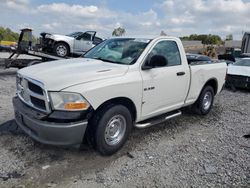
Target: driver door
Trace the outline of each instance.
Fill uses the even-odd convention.
[[[74,52],[85,52],[92,48],[93,46],[93,42],[96,32],[92,31],[87,31],[89,32],[86,32],[81,35],[75,39],[74,46]]]
[[[189,68],[187,65],[183,65],[181,60],[181,56],[176,42],[171,40],[161,40],[153,47],[147,58],[148,59],[155,55],[160,55],[165,57],[167,61],[167,66],[161,67],[157,67],[147,70],[141,70],[141,73],[143,81],[143,93],[142,110],[141,114],[143,119],[151,118],[151,117],[169,112],[170,111],[177,109],[183,106],[188,91],[189,83]]]

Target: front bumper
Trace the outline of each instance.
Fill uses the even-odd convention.
[[[51,122],[42,120],[44,115],[34,110],[22,103],[18,97],[13,97],[13,103],[15,114],[15,118],[16,122],[22,130],[35,140],[42,143],[51,145],[66,146],[75,145],[79,145],[82,143],[83,139],[87,126],[88,122],[87,120],[83,121],[64,123]],[[34,118],[38,116],[40,118]]]
[[[228,74],[226,80],[226,86],[231,87],[229,86],[233,86],[237,88],[245,88],[250,89],[250,77],[237,75],[232,75]]]
[[[40,46],[42,47],[43,51],[48,52],[53,52],[54,44],[55,46],[55,41],[53,39],[41,37],[40,40]]]

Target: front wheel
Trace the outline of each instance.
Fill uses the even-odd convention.
[[[193,106],[194,113],[195,111],[197,114],[204,115],[208,114],[210,112],[213,105],[214,97],[214,89],[210,86],[205,86],[200,95],[198,99]]]
[[[60,42],[58,43],[54,46],[54,51],[55,55],[59,56],[60,57],[65,57],[69,55],[69,46],[68,48],[67,44]]]
[[[91,126],[95,126],[94,137],[95,146],[96,148],[101,154],[106,155],[110,155],[116,152],[124,145],[127,140],[132,128],[132,119],[130,111],[124,106],[122,105],[113,105],[105,108],[97,113],[94,120],[96,124]]]

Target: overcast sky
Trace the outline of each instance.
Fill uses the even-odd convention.
[[[75,31],[79,31],[94,30],[98,31],[99,35],[106,37],[110,36],[114,28],[120,26],[125,27],[127,35],[158,35],[162,30],[169,35],[178,36],[182,36],[192,34],[217,34],[224,38],[229,34],[233,34],[235,39],[241,39],[243,31],[250,31],[250,0],[153,0],[128,0],[126,1],[114,0],[45,0],[41,1],[35,0],[0,0],[0,26],[8,27],[15,31],[19,31],[20,28],[28,26],[34,29],[36,35],[43,31],[65,34]]]

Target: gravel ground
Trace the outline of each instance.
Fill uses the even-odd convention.
[[[87,146],[82,152],[74,149],[64,149],[40,144],[33,141],[19,130],[13,120],[13,111],[11,99],[15,94],[15,70],[0,71],[0,183],[0,187],[122,187],[250,187],[250,140],[245,135],[250,135],[250,91],[241,91],[233,92],[225,90],[216,97],[214,107],[210,114],[204,117],[195,115],[186,110],[182,116],[157,126],[142,130],[134,130],[124,148],[115,155],[108,157],[103,157]]]

